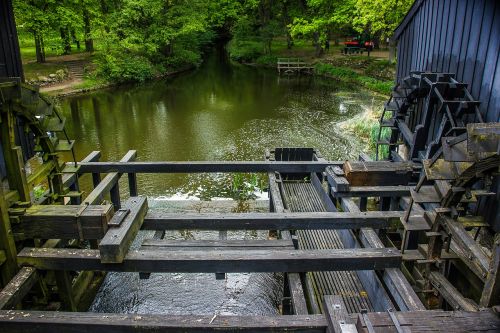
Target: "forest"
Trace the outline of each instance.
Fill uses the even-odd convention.
[[[350,36],[357,36],[374,42],[375,48],[386,47],[388,39],[412,4],[413,0],[59,0],[15,0],[14,5],[21,46],[32,46],[34,58],[37,63],[45,63],[48,54],[62,55],[74,52],[91,52],[96,76],[111,82],[144,81],[176,70],[198,66],[202,61],[204,52],[215,43],[226,45],[232,59],[241,62],[272,63],[279,53],[279,47],[289,50],[306,46],[311,47],[315,57],[319,58],[333,46]]]

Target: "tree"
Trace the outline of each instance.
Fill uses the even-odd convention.
[[[371,36],[378,35],[383,38],[390,37],[404,17],[413,3],[413,0],[355,0],[356,15],[353,20],[353,27],[359,32],[368,32]]]

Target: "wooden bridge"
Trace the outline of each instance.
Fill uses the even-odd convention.
[[[314,68],[311,64],[304,62],[302,59],[298,58],[278,58],[277,65],[278,73],[281,74],[282,72],[285,73],[289,74],[294,73],[311,72]]]

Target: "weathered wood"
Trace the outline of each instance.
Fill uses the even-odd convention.
[[[125,218],[118,226],[109,228],[105,235],[99,244],[99,249],[101,257],[101,261],[104,263],[121,263],[142,224],[148,208],[147,199],[144,197],[132,197],[127,200],[124,206],[131,211],[129,213]],[[109,223],[113,223],[112,219]]]
[[[346,177],[351,186],[376,186],[383,185],[387,186],[394,185],[406,185],[411,178],[413,171],[412,162],[400,162],[378,161],[374,162],[366,161],[346,161],[343,167]]]
[[[345,177],[345,175],[343,171],[340,167],[336,166],[332,166],[334,167],[329,167],[325,170],[328,182],[334,191],[339,192],[344,192],[349,191],[349,189],[350,185],[348,181]]]
[[[70,311],[77,311],[77,306],[73,291],[72,277],[68,271],[62,270],[57,270],[54,274],[60,299],[62,300],[62,306],[63,310]]]
[[[228,332],[241,331],[249,333],[270,332],[300,332],[323,333],[327,325],[324,315],[278,316],[243,316],[207,315],[203,316],[197,315],[168,315],[100,313],[86,312],[82,313],[27,311],[0,311],[0,325],[3,333],[20,333],[22,328],[22,333],[51,333],[55,332],[76,333],[90,332],[95,333],[111,333],[170,332],[174,333],[181,332],[197,333],[212,332]]]
[[[17,271],[16,257],[17,251],[15,243],[13,237],[11,237],[12,232],[7,203],[4,199],[4,193],[2,188],[0,186],[0,250],[3,250],[5,255],[5,260],[4,264],[0,266],[0,274],[2,285],[5,285],[13,278]]]
[[[458,290],[440,273],[436,271],[431,271],[428,276],[429,280],[434,287],[446,301],[454,310],[474,311],[478,311],[478,306],[473,301],[462,296]]]
[[[279,230],[302,229],[356,229],[365,227],[384,228],[393,222],[398,221],[403,214],[399,211],[346,213],[342,212],[284,213],[260,213],[204,214],[184,214],[184,215],[150,211],[146,216],[143,226],[144,230],[166,230],[189,229],[212,230]]]
[[[85,171],[85,167],[81,167],[79,171],[83,173],[86,172],[99,173],[106,172],[110,172],[94,189],[87,197],[84,201],[84,204],[87,204],[91,205],[96,204],[100,204],[103,200],[105,195],[111,191],[119,181],[122,172],[116,172],[93,170],[89,171]],[[135,160],[137,154],[135,150],[131,150],[117,163],[123,164],[132,163],[131,161]],[[82,164],[88,164],[101,163],[103,162],[79,162]]]
[[[480,301],[480,307],[489,307],[500,303],[500,233],[497,233],[496,235],[494,244],[492,250],[492,254],[489,268],[484,287]]]
[[[303,286],[299,273],[289,272],[291,273],[287,273],[288,285],[293,307],[294,314],[299,315],[306,315],[309,313]],[[272,172],[268,173],[270,200],[270,209],[276,213],[284,213],[285,209],[276,175]],[[293,243],[290,231],[286,230],[282,230],[280,234],[282,239],[293,247]]]
[[[0,309],[10,309],[15,307],[19,303],[20,303],[25,296],[31,289],[37,280],[38,276],[35,268],[31,267],[23,267],[14,277],[0,292]]]
[[[357,332],[355,326],[352,322],[347,311],[345,304],[340,296],[328,295],[324,295],[324,304],[325,314],[328,324],[328,333],[342,333]]]
[[[322,172],[328,165],[342,165],[342,161],[330,161],[324,162],[304,161],[286,162],[276,161],[177,161],[170,162],[78,162],[81,172],[86,173],[98,172],[101,173],[111,172],[128,173],[207,173],[230,172],[272,172],[299,173]]]
[[[293,249],[293,245],[291,241],[287,240],[208,240],[177,240],[155,239],[148,239],[143,242],[140,250],[145,250],[162,251],[160,250],[173,251],[214,250],[220,251],[227,250],[271,250],[287,248]]]
[[[350,186],[349,190],[345,192],[337,192],[332,189],[331,194],[334,198],[347,197],[359,197],[363,198],[372,197],[398,197],[409,196],[411,187],[409,186],[405,186],[399,185],[401,186]]]
[[[401,261],[401,255],[398,251],[391,249],[346,249],[324,250],[275,250],[271,252],[264,250],[240,251],[144,251],[129,251],[122,264],[103,264],[98,250],[86,249],[79,250],[71,249],[25,248],[18,254],[18,261],[20,265],[27,265],[46,270],[88,270],[111,271],[150,272],[204,272],[208,273],[227,272],[299,272],[329,270],[352,270],[383,269],[393,267],[398,267]]]
[[[103,237],[107,229],[107,224],[113,213],[113,209],[111,205],[89,205],[85,206],[75,205],[36,205],[27,209],[24,215],[19,217],[21,222],[13,226],[13,231],[22,235],[23,239],[36,238],[48,239],[52,238],[71,239],[99,239]]]
[[[416,294],[412,287],[399,268],[388,268],[382,274],[382,278],[389,292],[401,311],[425,310],[425,307]],[[378,248],[384,248],[384,245],[374,230],[370,228],[362,228],[360,231],[360,240],[365,247]],[[343,198],[342,202],[344,209],[354,212],[360,211],[359,209],[352,199]]]
[[[476,312],[452,311],[447,311],[435,310],[433,311],[420,311],[398,312],[394,313],[399,324],[404,332],[410,332],[414,333],[425,332],[468,332],[480,332],[482,333],[487,332],[491,333],[500,331],[500,320],[496,314],[489,310]],[[388,312],[374,312],[366,314],[373,327],[375,332],[397,332],[396,328],[396,324]],[[356,326],[359,332],[367,332],[366,324],[359,316]]]
[[[489,265],[489,259],[480,246],[464,228],[460,223],[448,217],[443,216],[443,221],[445,222],[445,226],[449,233],[451,233],[453,241],[451,245],[452,250],[463,259],[464,263],[471,267],[471,268],[483,281],[487,276]]]

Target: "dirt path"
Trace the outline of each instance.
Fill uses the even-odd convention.
[[[89,58],[91,54],[85,53],[78,53],[80,54],[75,54],[52,57],[47,58],[47,62],[51,62],[63,65],[68,69],[69,75],[69,79],[62,82],[41,87],[40,90],[42,92],[56,92],[66,93],[73,90],[79,84],[83,82],[85,72],[85,68],[91,64]]]

